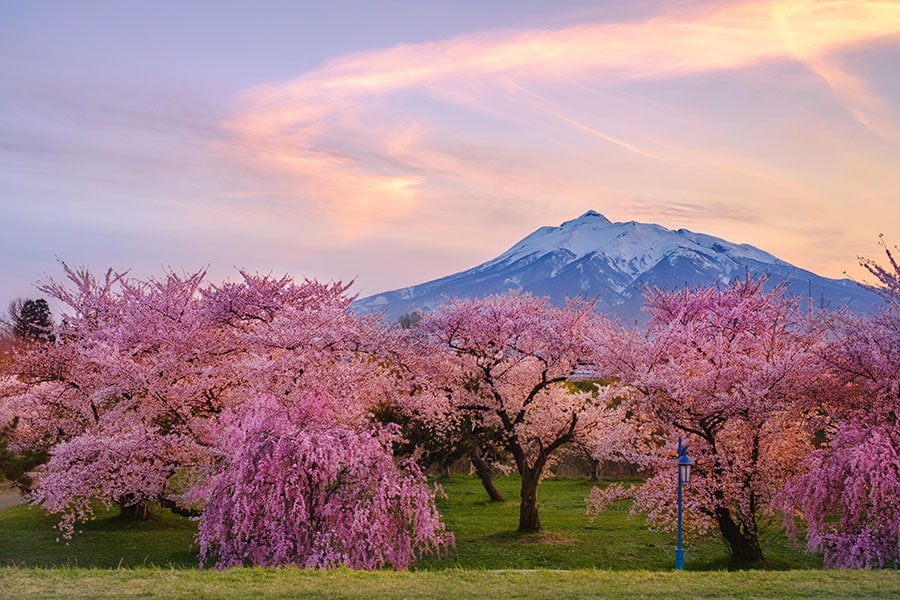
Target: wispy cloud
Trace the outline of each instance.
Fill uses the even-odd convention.
[[[671,200],[667,199],[656,199],[634,198],[629,202],[629,209],[634,212],[635,218],[651,220],[662,218],[668,221],[678,223],[697,223],[708,222],[712,220],[729,221],[744,223],[758,223],[765,220],[752,205],[743,205],[720,201],[707,201],[701,202],[685,198]]]
[[[840,67],[839,60],[829,51],[844,45],[875,40],[882,37],[897,35],[900,19],[900,5],[896,2],[820,2],[798,0],[775,5],[772,14],[786,45],[792,56],[810,68],[830,87],[857,121],[876,134],[891,137],[900,135],[894,116],[885,102],[875,95],[863,79]]]
[[[734,71],[774,62],[798,61],[816,73],[858,122],[878,135],[893,136],[899,130],[889,104],[877,97],[862,78],[838,67],[841,51],[900,33],[900,2],[790,0],[786,1],[687,4],[633,23],[593,22],[557,29],[487,31],[434,42],[400,46],[339,57],[289,82],[261,85],[244,93],[241,110],[226,124],[240,142],[244,159],[256,168],[294,181],[293,195],[335,216],[347,238],[354,238],[415,211],[429,191],[453,181],[475,194],[496,192],[497,186],[514,193],[552,185],[566,176],[565,159],[551,151],[531,150],[546,171],[542,174],[514,175],[474,159],[478,150],[455,143],[465,135],[505,147],[506,167],[514,172],[522,156],[523,129],[560,137],[587,136],[600,145],[591,149],[615,161],[683,161],[683,149],[677,141],[658,139],[653,131],[640,127],[641,107],[622,107],[630,93],[626,88],[637,83],[679,80],[709,73]],[[585,93],[568,94],[586,83],[608,97],[600,107],[616,103],[622,112],[609,120],[593,114],[568,96],[583,98]],[[718,162],[748,177],[779,177],[724,156]]]

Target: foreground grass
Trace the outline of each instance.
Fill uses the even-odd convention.
[[[407,599],[426,598],[457,599],[502,598],[517,599],[636,598],[657,599],[670,598],[759,599],[774,598],[900,598],[900,575],[896,572],[799,571],[673,572],[632,571],[620,572],[602,570],[507,572],[467,570],[449,570],[425,572],[355,572],[344,570],[317,572],[294,569],[234,569],[223,572],[148,568],[111,570],[61,569],[48,570],[0,568],[0,588],[3,598],[10,600],[37,598],[183,598],[187,599],[278,598],[333,598]]]
[[[457,551],[439,559],[427,558],[418,565],[422,569],[466,568],[475,569],[557,569],[670,570],[674,562],[675,534],[650,531],[642,518],[629,519],[629,502],[616,503],[593,520],[585,515],[586,499],[594,484],[584,480],[548,480],[541,483],[538,494],[543,532],[536,534],[521,534],[515,531],[518,523],[518,477],[503,477],[496,484],[508,501],[504,503],[490,503],[476,478],[456,476],[443,484],[448,498],[438,501],[446,525],[456,534]],[[822,567],[821,557],[808,555],[788,540],[774,522],[763,534],[764,550],[767,560],[763,567],[769,569],[813,569]],[[733,568],[726,545],[720,541],[700,541],[686,538],[686,569],[691,570],[717,570]]]
[[[617,503],[593,521],[585,515],[586,499],[593,484],[583,480],[547,480],[540,485],[539,496],[543,532],[522,535],[515,531],[518,517],[518,478],[502,478],[496,483],[509,501],[502,503],[489,502],[477,479],[458,475],[443,484],[447,497],[438,501],[446,525],[456,534],[457,548],[439,557],[427,557],[417,565],[420,570],[473,569],[565,569],[670,570],[673,564],[674,534],[649,531],[642,519],[628,519],[628,503]],[[81,526],[81,531],[68,543],[57,541],[56,518],[38,509],[20,506],[0,511],[0,566],[111,568],[147,566],[174,568],[196,568],[198,551],[193,542],[197,524],[163,510],[146,521],[127,521],[111,513]],[[807,555],[784,538],[776,526],[765,537],[766,569],[820,569],[821,558]],[[691,570],[731,569],[726,547],[720,542],[686,539],[686,569]]]
[[[649,531],[642,519],[628,519],[628,503],[618,503],[592,521],[585,514],[586,499],[593,484],[583,480],[547,480],[540,485],[539,496],[543,532],[523,535],[516,532],[518,516],[518,478],[502,478],[496,483],[509,501],[502,503],[489,502],[477,479],[458,475],[443,484],[448,497],[438,502],[446,524],[456,534],[457,548],[439,557],[427,557],[417,566],[421,570],[470,569],[561,569],[670,570],[673,564],[674,534]],[[197,567],[197,549],[193,542],[197,524],[163,510],[147,521],[127,521],[111,513],[81,526],[81,531],[68,544],[57,541],[56,518],[38,509],[20,506],[0,511],[0,566],[111,568],[146,566],[189,568]],[[776,526],[766,534],[766,569],[820,569],[821,558],[807,555],[784,538]],[[731,568],[726,546],[717,541],[685,540],[687,570],[718,570]]]
[[[490,503],[476,479],[458,476],[444,484],[448,497],[439,502],[446,524],[457,536],[457,548],[441,557],[429,557],[418,564],[418,572],[354,572],[347,570],[316,572],[293,569],[264,569],[198,570],[194,522],[163,512],[146,521],[133,522],[109,514],[85,526],[68,545],[56,541],[55,518],[24,505],[0,511],[0,598],[60,598],[462,598],[746,598],[900,598],[900,571],[823,571],[820,558],[802,553],[773,528],[766,538],[767,563],[754,570],[739,570],[729,563],[726,549],[721,543],[687,540],[687,572],[673,572],[674,535],[649,531],[641,519],[627,519],[627,503],[618,503],[592,522],[583,514],[590,483],[581,480],[544,481],[539,491],[543,533],[524,535],[516,533],[518,480],[504,477],[497,483],[510,502]]]
[[[97,520],[82,524],[79,532],[67,543],[59,538],[59,533],[54,527],[59,519],[37,508],[22,505],[0,511],[0,566],[113,568],[144,566],[197,567],[197,550],[193,543],[197,523],[162,510],[143,521],[126,520],[112,513],[103,514]]]

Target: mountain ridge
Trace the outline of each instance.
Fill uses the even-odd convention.
[[[451,297],[475,297],[517,289],[538,296],[547,296],[559,306],[568,298],[578,296],[596,301],[597,310],[622,320],[642,321],[643,292],[648,286],[664,289],[728,284],[739,278],[767,276],[767,287],[785,283],[789,295],[811,297],[818,305],[833,308],[847,306],[856,312],[869,311],[878,301],[877,296],[848,279],[830,279],[795,266],[750,244],[736,244],[714,236],[684,229],[670,230],[660,225],[635,222],[614,223],[598,212],[590,210],[577,218],[566,221],[557,227],[540,227],[497,257],[467,270],[416,285],[361,298],[354,303],[354,310],[363,313],[381,311],[391,320],[414,310],[432,310]]]

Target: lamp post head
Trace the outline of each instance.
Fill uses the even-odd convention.
[[[681,436],[679,436],[677,450],[678,454],[677,465],[678,463],[679,474],[681,482],[685,484],[689,483],[691,470],[691,467],[694,463],[692,459],[687,456],[687,452],[688,446],[683,444]]]
[[[685,454],[681,454],[678,458],[678,467],[681,481],[685,484],[689,483],[691,470],[691,466],[694,464],[692,459]]]

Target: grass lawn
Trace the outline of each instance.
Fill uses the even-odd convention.
[[[628,519],[629,504],[626,500],[615,504],[593,521],[585,515],[586,499],[594,483],[577,479],[547,480],[541,483],[538,492],[542,531],[538,534],[520,534],[515,531],[518,523],[518,477],[507,477],[497,480],[497,486],[508,500],[504,503],[491,503],[476,478],[456,476],[443,484],[448,497],[438,503],[446,524],[457,536],[457,551],[439,560],[429,558],[420,563],[420,568],[432,570],[444,568],[491,569],[515,568],[572,569],[592,568],[622,570],[644,569],[667,570],[674,566],[675,534],[649,531],[642,518]],[[806,555],[788,540],[776,525],[764,534],[767,569],[798,569],[821,568],[821,557]],[[686,538],[686,570],[714,570],[730,568],[727,545],[720,541],[696,541]]]
[[[839,599],[900,598],[900,575],[891,571],[865,572],[817,571],[723,571],[701,572],[613,571],[596,570],[509,572],[469,570],[451,570],[416,572],[357,572],[338,570],[318,572],[295,569],[234,569],[220,572],[212,571],[143,568],[112,570],[67,569],[40,570],[0,568],[0,595],[6,600],[41,598],[85,599],[90,598],[153,598],[216,599],[355,598],[378,599],[545,599],[549,600],[614,598],[621,599],[780,599],[784,598]]]
[[[457,548],[446,556],[425,558],[412,573],[344,571],[312,572],[293,569],[234,569],[221,572],[196,569],[195,522],[163,512],[146,521],[130,522],[111,514],[87,524],[68,545],[56,541],[55,519],[36,509],[20,506],[0,511],[0,598],[127,598],[131,597],[236,598],[250,597],[401,598],[708,598],[895,598],[900,597],[900,573],[892,571],[857,572],[821,570],[821,559],[794,548],[775,527],[766,537],[767,563],[759,570],[730,570],[726,548],[721,542],[686,540],[686,573],[673,572],[674,535],[649,531],[641,519],[627,519],[627,503],[619,503],[592,522],[583,514],[590,483],[578,480],[549,480],[542,483],[538,494],[544,531],[538,534],[516,534],[518,479],[502,478],[497,483],[509,502],[489,503],[477,479],[457,475],[444,485],[448,497],[439,502],[443,516],[457,537]]]
[[[97,520],[81,524],[78,532],[68,543],[59,537],[59,533],[54,527],[58,519],[37,508],[21,505],[0,511],[0,565],[9,565],[35,567],[90,567],[109,568],[145,566],[167,566],[179,568],[192,568],[197,566],[197,551],[193,543],[197,527],[195,522],[162,510],[147,520],[139,521],[125,520],[113,513],[107,513]]]

